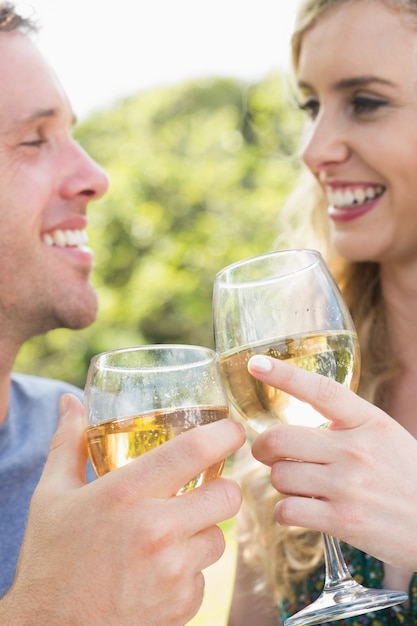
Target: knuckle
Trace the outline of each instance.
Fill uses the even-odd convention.
[[[274,511],[274,515],[279,524],[284,525],[293,525],[293,518],[291,514],[291,504],[289,498],[283,497],[280,501],[275,507]]]
[[[339,388],[333,379],[323,376],[319,381],[317,397],[320,404],[327,404],[328,402],[332,402],[336,400],[339,394]]]
[[[225,479],[220,479],[219,482],[222,487],[224,495],[225,509],[230,517],[231,517],[238,513],[242,502],[242,493],[240,488],[238,484],[234,481],[229,480]]]
[[[208,564],[211,564],[217,561],[223,554],[226,546],[224,534],[218,526],[214,526],[208,529],[207,538],[207,556]]]
[[[192,428],[183,435],[184,439],[183,438],[184,454],[190,458],[197,458],[201,460],[202,465],[204,464],[211,465],[215,456],[217,458],[216,450],[213,445],[211,437],[206,437],[206,432],[202,432],[202,428]]]
[[[115,513],[120,512],[128,512],[138,501],[138,493],[137,486],[133,480],[127,475],[122,475],[121,470],[117,470],[104,476],[99,479],[101,481],[100,500],[104,509],[109,510]]]
[[[53,435],[50,444],[50,449],[49,447],[50,452],[54,452],[59,451],[60,448],[65,444],[66,440],[66,436],[64,432],[62,432],[62,429],[58,428]]]
[[[353,470],[358,469],[356,478],[359,478],[360,475],[364,475],[363,468],[366,467],[372,467],[373,463],[374,455],[373,451],[366,442],[363,442],[359,439],[354,446],[350,446],[346,452],[350,458],[350,465],[352,466]]]
[[[271,472],[271,483],[274,488],[281,493],[285,493],[287,490],[287,483],[289,475],[288,467],[288,463],[277,461],[272,465]]]
[[[256,438],[252,449],[254,457],[258,460],[269,465],[272,465],[273,460],[282,456],[282,452],[285,448],[286,436],[287,432],[285,427],[279,426],[275,426],[270,428],[264,433],[260,435]]]
[[[167,559],[164,565],[164,576],[165,580],[168,585],[180,588],[184,580],[186,580],[188,568],[189,566],[184,557],[183,553],[176,553],[175,558],[171,558]]]
[[[343,540],[353,539],[359,533],[365,524],[369,524],[369,521],[361,513],[361,509],[344,502],[339,502],[333,506],[333,516],[335,520],[335,525],[340,524],[340,520],[343,520],[343,531],[340,537]]]
[[[205,495],[205,506],[212,510],[216,507],[217,515],[219,521],[230,518],[237,514],[240,508],[242,501],[242,494],[239,485],[234,481],[228,479],[220,478],[207,484],[207,489]]]
[[[205,581],[202,572],[198,572],[188,584],[181,584],[176,595],[176,600],[170,612],[170,620],[169,625],[175,626],[181,623],[187,623],[195,616],[199,609],[203,600],[205,584]]]
[[[277,427],[273,427],[268,431],[268,435],[265,439],[265,449],[271,454],[279,454],[280,449],[284,438],[285,438],[285,432],[283,433],[281,428]]]
[[[162,516],[159,518],[156,516],[152,518],[151,522],[146,524],[146,534],[147,538],[146,545],[147,552],[152,555],[161,553],[169,548],[178,541],[179,534],[176,525],[172,523],[169,518]],[[181,559],[178,559],[179,561],[171,564],[176,568],[181,567]]]

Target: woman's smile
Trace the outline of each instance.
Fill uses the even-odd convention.
[[[381,2],[348,2],[342,11],[330,11],[304,33],[296,73],[299,90],[300,106],[308,115],[302,146],[303,160],[321,185],[326,195],[334,245],[339,253],[350,260],[389,261],[417,258],[417,178],[416,174],[417,152],[417,96],[415,63],[416,33],[412,23],[399,19],[396,10]],[[390,35],[389,47],[386,36],[388,31]]]

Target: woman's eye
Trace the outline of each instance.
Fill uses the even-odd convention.
[[[315,99],[311,98],[302,103],[299,103],[299,109],[307,113],[307,114],[310,118],[315,119],[317,116],[319,111],[320,105],[319,101]]]
[[[388,105],[388,101],[375,98],[360,96],[356,96],[352,101],[352,107],[355,114],[358,115],[374,112],[380,108]]]

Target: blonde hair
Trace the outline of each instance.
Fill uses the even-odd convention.
[[[309,172],[303,172],[301,183],[290,197],[281,215],[282,231],[296,236],[292,239],[286,237],[285,243],[297,247],[312,247],[321,250],[333,272],[349,307],[357,329],[362,355],[361,379],[358,393],[369,401],[389,411],[388,403],[384,395],[386,384],[399,371],[392,348],[388,340],[385,306],[381,288],[379,263],[369,262],[349,262],[339,257],[331,247],[327,210],[327,204],[321,187]],[[323,561],[323,550],[320,534],[300,528],[279,526],[274,519],[273,510],[280,497],[272,487],[265,469],[260,465],[245,471],[243,462],[236,468],[244,496],[244,511],[250,518],[251,530],[241,538],[244,558],[257,576],[256,592],[266,594],[278,602],[284,598],[294,602],[296,585],[306,580]],[[302,0],[298,10],[292,41],[292,63],[296,72],[304,33],[327,11],[335,7],[356,0]],[[380,0],[399,11],[417,16],[417,0]]]

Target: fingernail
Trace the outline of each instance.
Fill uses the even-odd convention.
[[[248,365],[251,370],[256,370],[257,372],[266,373],[270,372],[272,369],[272,362],[266,357],[262,355],[254,355],[249,361]]]

